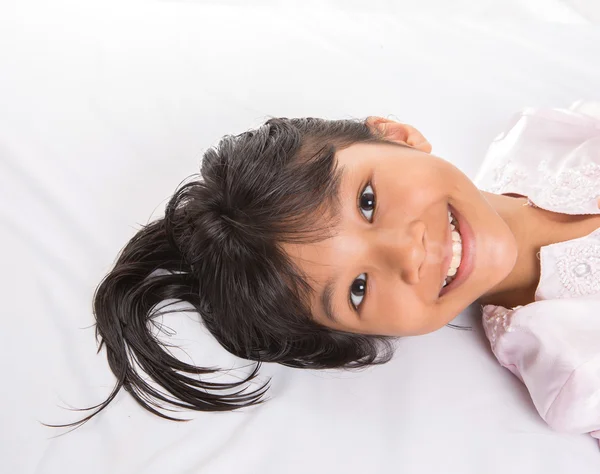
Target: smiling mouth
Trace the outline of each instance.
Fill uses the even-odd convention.
[[[452,245],[452,256],[446,277],[443,283],[442,288],[451,283],[454,279],[460,266],[462,259],[463,248],[462,241],[462,237],[459,230],[458,222],[454,215],[448,209],[448,219],[451,231]]]

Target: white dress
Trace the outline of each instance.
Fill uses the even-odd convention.
[[[512,308],[489,305],[482,306],[484,329],[494,353],[501,365],[513,372],[526,386],[541,417],[554,429],[572,433],[589,433],[600,440],[600,227],[586,236],[542,247],[540,251],[541,275],[533,303]],[[600,214],[600,103],[577,103],[569,109],[526,109],[516,115],[506,131],[494,140],[474,181],[479,189],[498,194],[514,193],[528,197],[529,204],[554,212],[568,214]]]

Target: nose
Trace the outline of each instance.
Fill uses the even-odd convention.
[[[417,220],[401,227],[400,229],[396,228],[379,229],[378,236],[378,246],[381,250],[381,256],[383,264],[391,267],[392,271],[399,271],[404,281],[410,284],[417,284],[420,280],[419,271],[426,257],[425,236],[426,227],[423,221]]]

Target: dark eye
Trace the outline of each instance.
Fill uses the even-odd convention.
[[[359,198],[358,206],[362,214],[366,217],[369,222],[371,222],[373,217],[373,213],[375,208],[375,197],[374,192],[370,184],[368,184],[363,190]]]
[[[367,276],[365,272],[356,278],[352,284],[350,290],[350,299],[352,304],[355,309],[358,309],[363,299],[366,292],[367,284]]]

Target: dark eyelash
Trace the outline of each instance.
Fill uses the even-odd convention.
[[[352,301],[352,291],[351,293],[352,284],[350,287],[349,296],[348,300],[352,310],[356,311],[360,316],[360,307],[363,305],[369,291],[369,287],[368,280],[369,282],[368,274],[365,273],[365,292],[363,296],[363,299],[358,307],[355,307],[354,303]],[[357,278],[354,279],[352,283],[354,283],[355,282]]]
[[[363,195],[366,188],[370,186],[372,188],[374,199],[375,204],[373,209],[373,213],[371,222],[374,221],[375,217],[377,213],[377,195],[375,185],[374,187],[372,176],[363,186],[359,187],[359,192],[357,198],[357,207],[360,211],[360,200]]]

